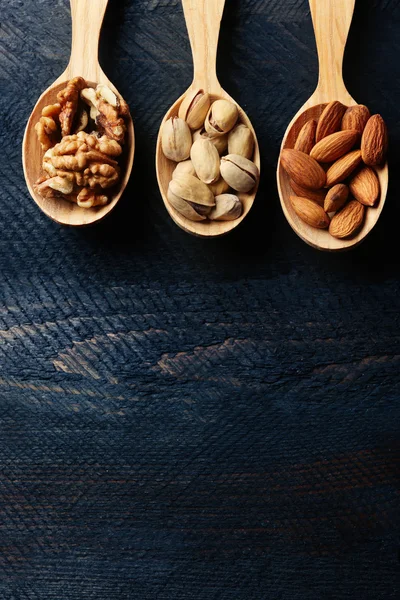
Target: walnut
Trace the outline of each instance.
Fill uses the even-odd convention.
[[[91,208],[97,206],[104,206],[108,201],[108,197],[105,195],[97,194],[92,189],[83,188],[80,192],[77,197],[77,203],[79,207],[86,208]]]
[[[81,90],[87,87],[86,81],[81,77],[76,77],[69,81],[65,89],[64,89],[58,93],[57,98],[61,106],[61,111],[59,117],[62,136],[70,135],[73,123],[78,107],[78,103]]]
[[[57,142],[59,138],[58,126],[52,117],[42,116],[38,122],[35,126],[35,130],[37,134],[38,138],[43,150],[46,151],[54,146]]]
[[[99,139],[92,135],[82,132],[73,135],[65,136],[62,141],[46,152],[43,159],[43,168],[46,173],[46,180],[41,179],[37,183],[37,189],[39,193],[44,192],[48,194],[48,188],[67,195],[71,194],[77,188],[88,188],[92,191],[87,196],[83,193],[80,197],[82,201],[79,205],[83,207],[91,205],[95,206],[105,202],[104,197],[99,191],[113,186],[119,181],[120,171],[118,164],[114,157],[122,152],[121,146],[114,140],[103,137]]]
[[[118,142],[123,143],[126,131],[126,127],[123,116],[129,116],[129,109],[125,101],[117,97],[115,93],[103,84],[99,84],[95,90],[88,88],[82,90],[81,95],[82,99],[90,106],[90,112],[91,116],[95,121],[98,128],[101,133]]]

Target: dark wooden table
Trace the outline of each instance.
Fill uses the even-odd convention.
[[[362,246],[345,255],[328,255],[309,248],[292,233],[280,209],[274,175],[281,137],[291,116],[310,95],[317,81],[317,61],[307,0],[227,0],[220,45],[219,70],[221,82],[249,114],[258,133],[262,151],[263,179],[255,206],[244,224],[225,239],[206,241],[186,235],[171,222],[158,193],[154,169],[155,137],[164,112],[191,81],[191,56],[179,0],[111,0],[101,40],[101,58],[105,71],[132,106],[137,136],[136,162],[128,191],[115,213],[96,229],[64,229],[44,217],[26,192],[20,158],[24,124],[40,92],[64,70],[71,42],[68,0],[1,0],[1,114],[0,359],[0,600],[387,600],[398,596],[400,357],[399,320],[400,58],[400,2],[396,0],[358,0],[345,61],[345,78],[354,97],[385,117],[391,132],[391,181],[388,201],[378,226]]]

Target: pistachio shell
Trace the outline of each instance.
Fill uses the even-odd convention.
[[[237,154],[243,156],[248,159],[252,158],[254,150],[254,137],[252,132],[246,125],[242,124],[238,124],[228,135],[228,154]]]
[[[237,121],[238,117],[238,109],[236,104],[223,99],[214,102],[209,109],[205,122],[205,128],[207,132],[214,136],[220,136],[226,134],[233,128]]]
[[[231,188],[240,192],[248,192],[255,186],[259,178],[259,171],[256,165],[251,161],[239,155],[234,154],[230,154],[221,158],[221,175]]]
[[[221,176],[215,183],[211,184],[208,185],[209,188],[215,196],[221,195],[226,193],[231,188]]]
[[[192,161],[188,159],[177,164],[177,165],[172,174],[172,179],[174,179],[179,176],[182,175],[189,175],[196,176],[196,174]]]
[[[180,162],[189,158],[191,145],[192,145],[192,137],[190,129],[186,122],[177,117],[172,117],[165,122],[162,131],[162,136],[161,140],[163,153],[168,158],[176,162]]]
[[[220,176],[220,158],[217,149],[211,141],[206,139],[200,138],[194,142],[191,149],[190,156],[197,175],[200,180],[207,184],[211,184],[217,181]]]
[[[170,184],[167,195],[168,200],[173,207],[181,214],[187,218],[193,221],[202,221],[206,219],[206,217],[196,212],[196,211],[190,204],[180,197],[175,194],[171,191],[171,186]]]
[[[228,135],[213,136],[206,132],[204,127],[201,129],[199,129],[193,133],[193,142],[200,138],[207,139],[211,141],[217,149],[220,156],[227,150],[228,146]]]
[[[211,207],[215,205],[214,196],[211,191],[207,186],[207,185],[195,177],[190,175],[181,175],[170,181],[169,186],[173,194],[187,201],[192,203]]]
[[[222,194],[215,197],[216,206],[211,211],[207,217],[211,220],[218,220],[222,221],[235,220],[241,216],[243,207],[241,202],[238,197],[232,194]]]
[[[181,119],[185,120],[192,130],[202,127],[210,106],[210,98],[208,93],[201,89],[193,90],[187,93],[180,106],[178,115]]]

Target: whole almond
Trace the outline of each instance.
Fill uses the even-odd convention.
[[[309,155],[311,151],[315,144],[315,139],[317,124],[317,120],[311,119],[307,121],[300,131],[295,144],[294,149]]]
[[[372,116],[367,123],[364,130],[361,142],[361,146],[362,158],[365,164],[369,166],[373,166],[380,165],[383,161],[386,154],[388,143],[388,137],[386,124],[381,116],[377,114]]]
[[[337,184],[329,190],[326,196],[324,204],[324,209],[326,213],[335,212],[341,209],[346,202],[348,198],[349,194],[349,189],[347,185],[343,184]]]
[[[299,217],[301,219],[310,226],[321,229],[325,229],[329,227],[330,219],[321,206],[309,199],[295,196],[290,196],[290,200],[294,210]]]
[[[358,131],[361,136],[367,123],[370,117],[370,112],[368,108],[364,105],[356,105],[348,108],[344,114],[342,121],[341,128],[343,130],[354,130]]]
[[[359,133],[354,130],[348,130],[346,131],[340,131],[325,137],[315,145],[310,154],[311,157],[320,162],[332,162],[338,159],[350,151],[351,149],[356,143],[359,138]]]
[[[379,180],[374,170],[369,167],[364,167],[353,177],[349,185],[352,195],[361,203],[367,206],[373,206],[376,202],[380,193],[380,185]]]
[[[325,186],[326,180],[326,176],[325,172],[319,164],[315,160],[305,153],[292,149],[284,149],[281,154],[281,160],[282,166],[292,179],[299,185],[308,189],[319,189]]]
[[[326,174],[326,183],[327,187],[332,187],[332,186],[345,180],[354,170],[361,162],[361,150],[354,150],[342,157],[333,164],[328,170]]]
[[[294,180],[290,179],[290,185],[295,195],[301,197],[306,198],[312,200],[318,204],[323,208],[326,195],[327,189],[314,190],[308,189],[301,186],[297,184]]]
[[[352,200],[347,204],[337,213],[332,218],[329,228],[329,233],[336,238],[348,238],[355,234],[362,224],[364,220],[365,212],[365,206],[361,204],[356,200]]]
[[[317,125],[316,136],[316,142],[318,142],[325,137],[340,130],[342,119],[347,107],[337,101],[333,101],[328,104],[323,111]]]

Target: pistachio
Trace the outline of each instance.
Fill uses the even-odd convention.
[[[228,184],[226,182],[221,176],[215,183],[211,184],[208,185],[209,188],[215,196],[222,195],[220,194],[225,194],[230,188]]]
[[[228,134],[228,154],[237,154],[243,156],[248,159],[252,158],[254,150],[254,138],[253,134],[247,126],[243,124],[239,124]]]
[[[207,217],[211,220],[217,220],[222,221],[235,220],[241,216],[243,207],[241,202],[237,196],[232,194],[222,194],[215,197],[216,206],[211,211]]]
[[[189,175],[181,175],[170,181],[167,197],[173,207],[184,216],[191,220],[199,221],[204,220],[215,204],[214,196],[205,183],[193,176]]]
[[[190,153],[191,160],[197,175],[200,180],[207,184],[215,183],[220,178],[220,158],[217,149],[211,141],[206,139],[201,138],[196,140],[192,146]]]
[[[239,155],[234,154],[230,154],[221,158],[221,174],[227,184],[235,190],[241,192],[248,192],[255,186],[259,178],[259,171],[256,165],[251,161]]]
[[[181,119],[185,120],[191,129],[194,130],[202,127],[210,106],[210,98],[208,93],[201,89],[190,91],[185,97],[180,106],[178,115]]]
[[[200,138],[207,139],[211,141],[217,149],[220,156],[227,150],[228,146],[228,135],[223,135],[216,137],[211,135],[206,131],[204,127],[194,132],[193,137],[193,142]]]
[[[226,134],[233,128],[237,121],[239,115],[237,106],[233,103],[223,99],[214,102],[211,106],[206,117],[205,126],[206,131],[213,136],[220,136]]]
[[[182,175],[189,175],[196,176],[196,172],[193,165],[192,161],[189,158],[188,160],[178,163],[172,174],[172,179],[174,179],[179,176]]]
[[[168,158],[176,162],[180,162],[189,158],[192,141],[192,137],[190,129],[186,122],[177,117],[172,117],[166,121],[163,127],[161,140],[163,153]]]

